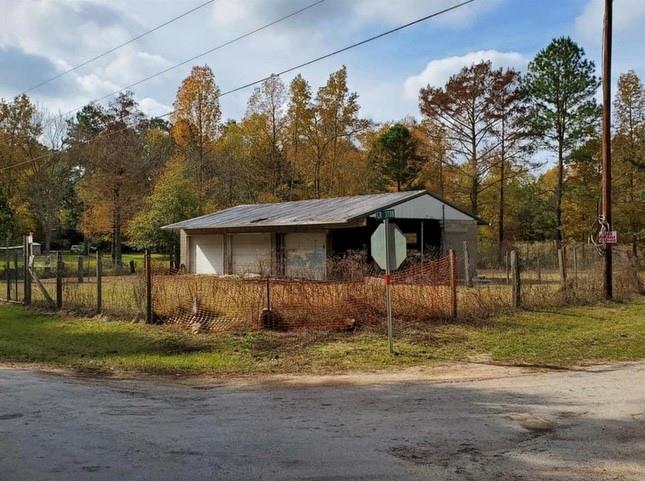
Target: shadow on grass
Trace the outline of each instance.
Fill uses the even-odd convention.
[[[91,464],[95,451],[79,449],[78,444],[59,442],[46,434],[60,431],[89,445],[101,445],[101,465],[121,465],[124,480],[142,471],[155,473],[155,480],[188,479],[211,479],[216,460],[218,480],[341,479],[475,481],[503,480],[560,481],[642,479],[645,450],[645,426],[634,386],[625,389],[620,403],[608,409],[612,393],[622,389],[612,373],[550,374],[535,382],[528,378],[501,379],[492,387],[490,381],[478,383],[404,383],[400,384],[296,388],[259,387],[242,389],[222,388],[203,390],[144,382],[111,382],[99,390],[94,382],[67,383],[47,376],[23,385],[20,374],[0,373],[12,396],[27,398],[30,408],[23,421],[36,412],[40,421],[24,429],[23,423],[2,425],[9,447],[22,450],[32,464],[18,463],[32,474],[51,467],[53,459],[60,465]],[[190,461],[179,464],[172,453],[191,453]],[[68,479],[68,471],[47,477],[55,481]],[[123,452],[129,452],[128,463],[122,464]],[[30,478],[16,475],[7,481]],[[625,373],[620,378],[624,381],[634,374]],[[55,418],[58,412],[68,413],[66,417]],[[27,428],[30,436],[20,435]]]

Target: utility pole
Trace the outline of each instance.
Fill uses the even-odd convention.
[[[605,0],[604,24],[603,29],[603,63],[602,86],[603,103],[602,111],[602,213],[605,221],[611,230],[612,225],[611,200],[611,87],[611,64],[612,42],[612,7],[613,0]],[[612,270],[612,247],[611,243],[604,243],[604,254],[605,258],[604,262],[603,291],[606,299],[612,299],[613,295]]]

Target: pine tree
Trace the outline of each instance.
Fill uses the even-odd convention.
[[[599,85],[598,79],[595,75],[595,67],[593,62],[585,58],[584,50],[568,37],[555,38],[545,49],[540,51],[529,65],[525,83],[530,103],[527,119],[537,139],[541,139],[541,146],[556,151],[557,175],[555,190],[554,209],[557,226],[555,237],[557,242],[561,242],[564,236],[562,220],[562,203],[565,186],[565,163],[569,154],[592,134],[597,125],[599,110],[594,97]]]

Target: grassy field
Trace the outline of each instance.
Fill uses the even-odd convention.
[[[645,299],[630,302],[523,312],[501,317],[479,326],[449,323],[397,325],[395,346],[398,354],[391,357],[387,352],[387,343],[382,333],[375,331],[302,333],[277,333],[259,332],[242,335],[192,335],[172,328],[94,319],[67,318],[59,315],[38,313],[19,306],[0,305],[0,362],[33,363],[94,373],[132,372],[164,374],[201,374],[224,375],[262,373],[322,373],[393,368],[442,362],[486,358],[498,363],[565,366],[604,361],[619,361],[645,358]]]

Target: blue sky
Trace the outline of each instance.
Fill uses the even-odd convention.
[[[460,67],[487,58],[497,66],[524,68],[531,58],[555,36],[568,35],[584,47],[589,57],[600,66],[602,0],[478,0],[453,12],[303,69],[301,73],[317,88],[331,72],[345,64],[349,70],[350,87],[359,93],[363,116],[379,121],[394,120],[418,113],[416,94],[420,86],[428,84],[440,85]],[[199,4],[204,0],[0,0],[4,20],[0,35],[0,97],[9,97],[44,79]],[[216,2],[108,56],[30,93],[38,104],[52,111],[67,111],[313,2],[313,0],[217,0]],[[317,7],[197,61],[210,65],[222,90],[227,90],[459,2],[459,0],[327,0]],[[630,68],[645,79],[645,0],[615,0],[614,77]],[[170,110],[179,82],[191,70],[188,65],[137,87],[135,93],[146,113],[160,114]],[[238,118],[243,115],[250,92],[246,91],[222,98],[223,118]]]

